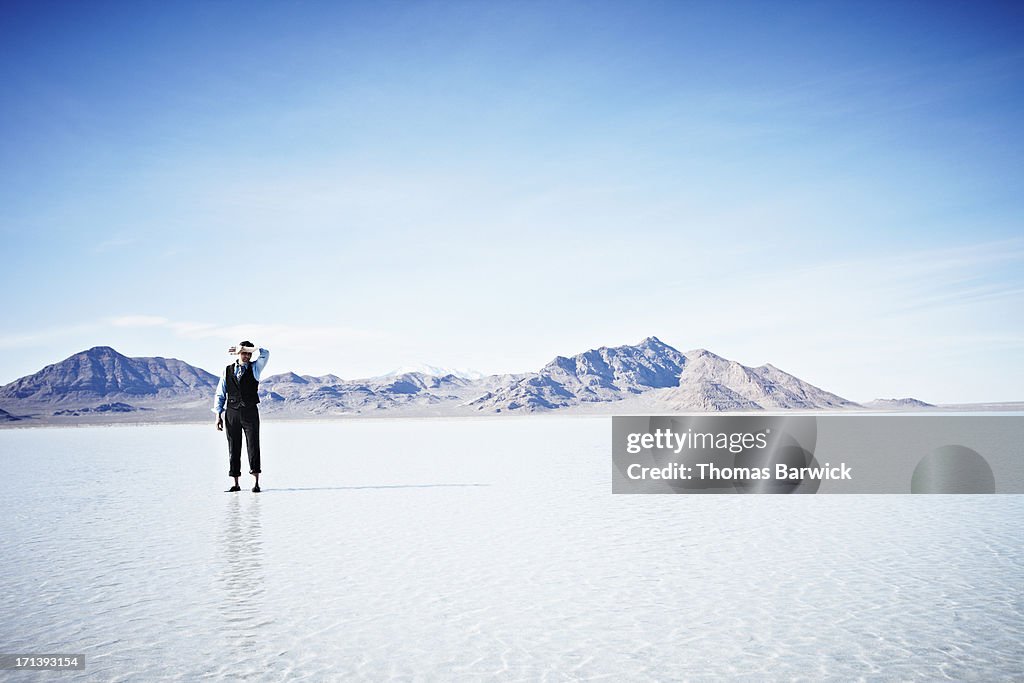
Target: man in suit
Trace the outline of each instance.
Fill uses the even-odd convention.
[[[259,492],[260,457],[258,395],[258,385],[264,367],[269,359],[269,350],[256,347],[249,341],[241,341],[239,345],[230,347],[227,353],[238,356],[236,361],[226,367],[217,387],[213,411],[217,416],[216,425],[217,431],[226,431],[229,455],[229,477],[234,478],[234,485],[227,491],[232,492],[240,491],[239,481],[242,438],[244,432],[250,471],[255,476],[254,494]]]

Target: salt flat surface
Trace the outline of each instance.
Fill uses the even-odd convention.
[[[609,418],[545,417],[459,420],[376,420],[316,423],[264,421],[263,493],[228,493],[226,445],[210,424],[13,430],[0,432],[0,652],[86,654],[85,672],[4,673],[17,680],[293,679],[528,680],[835,679],[1019,679],[1024,671],[1024,496],[612,496]]]

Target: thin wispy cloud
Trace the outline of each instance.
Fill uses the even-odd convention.
[[[116,327],[143,327],[166,326],[171,322],[167,319],[160,316],[133,315],[110,318],[106,319],[108,323]]]
[[[53,327],[18,333],[0,334],[0,349],[12,350],[38,347],[40,345],[58,343],[64,340],[75,339],[84,334],[94,333],[102,329],[102,325],[94,323],[81,323],[63,326]]]
[[[130,237],[116,237],[104,240],[91,247],[94,253],[105,253],[120,250],[141,243],[140,238]]]

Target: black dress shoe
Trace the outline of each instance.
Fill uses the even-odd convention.
[[[241,491],[240,486],[235,485],[228,489],[227,492],[237,492]]]
[[[261,490],[259,486],[257,485],[256,485],[252,488],[252,492],[257,493],[259,493]]]

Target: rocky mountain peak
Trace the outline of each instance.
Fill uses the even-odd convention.
[[[92,358],[109,357],[117,357],[128,358],[109,346],[96,346],[74,355],[84,355]]]
[[[209,392],[216,387],[218,377],[177,359],[153,358],[130,358],[107,346],[97,346],[78,353],[0,388],[0,398],[42,402],[86,402],[99,398],[117,397],[130,398],[168,396],[198,396]]]

